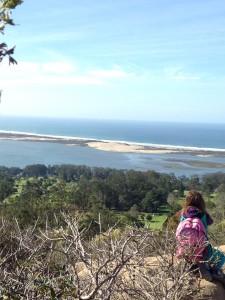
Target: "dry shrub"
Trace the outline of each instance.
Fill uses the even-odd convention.
[[[0,274],[0,299],[43,299],[137,299],[141,300],[148,299],[160,300],[165,299],[178,300],[195,292],[197,287],[193,286],[193,275],[190,271],[190,266],[185,261],[177,262],[174,257],[175,243],[173,231],[157,234],[150,230],[127,227],[123,232],[118,232],[112,227],[105,232],[101,232],[101,225],[99,221],[99,234],[94,238],[87,239],[89,228],[79,229],[79,217],[74,217],[67,215],[63,215],[66,226],[52,230],[47,228],[41,232],[36,226],[21,230],[16,220],[12,225],[3,219],[0,224],[1,241]]]

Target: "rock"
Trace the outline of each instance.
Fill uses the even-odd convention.
[[[225,300],[225,290],[221,283],[215,281],[211,282],[202,279],[199,280],[199,285],[200,289],[198,294],[192,299],[195,300],[207,300],[211,299],[216,300]],[[190,300],[190,298],[188,298],[184,300]]]
[[[204,279],[200,279],[198,280],[199,288],[199,293],[192,299],[195,300],[210,300],[208,299],[217,300],[225,300],[225,287],[223,287],[221,283],[214,280],[211,282],[207,281]],[[218,247],[219,250],[225,253],[225,245],[221,245],[223,246]],[[190,297],[187,297],[187,298],[183,300],[190,300]]]

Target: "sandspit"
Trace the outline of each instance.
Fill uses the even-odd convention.
[[[59,143],[64,144],[70,146],[74,146],[91,147],[99,150],[115,152],[134,153],[159,154],[185,154],[202,157],[200,156],[225,157],[225,151],[219,150],[208,149],[200,148],[188,148],[176,146],[156,145],[135,144],[123,142],[105,141],[90,139],[81,138],[65,137],[52,136],[31,134],[25,133],[12,132],[8,132],[0,131],[0,140],[12,140],[17,141],[38,142],[42,142]]]
[[[178,152],[178,150],[164,149],[159,149],[155,147],[146,146],[130,144],[115,142],[106,142],[98,141],[96,142],[89,142],[86,144],[90,147],[97,148],[95,149],[106,151],[117,152],[134,153],[138,153],[161,154],[174,153]]]

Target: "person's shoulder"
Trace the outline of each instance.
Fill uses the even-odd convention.
[[[198,209],[198,208],[191,206],[184,212],[183,216],[184,214],[184,217],[189,218],[201,218],[203,217],[205,213]]]

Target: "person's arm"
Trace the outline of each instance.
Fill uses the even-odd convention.
[[[207,225],[210,225],[214,223],[212,222],[214,222],[212,218],[209,214],[209,213],[206,212],[206,217]]]

